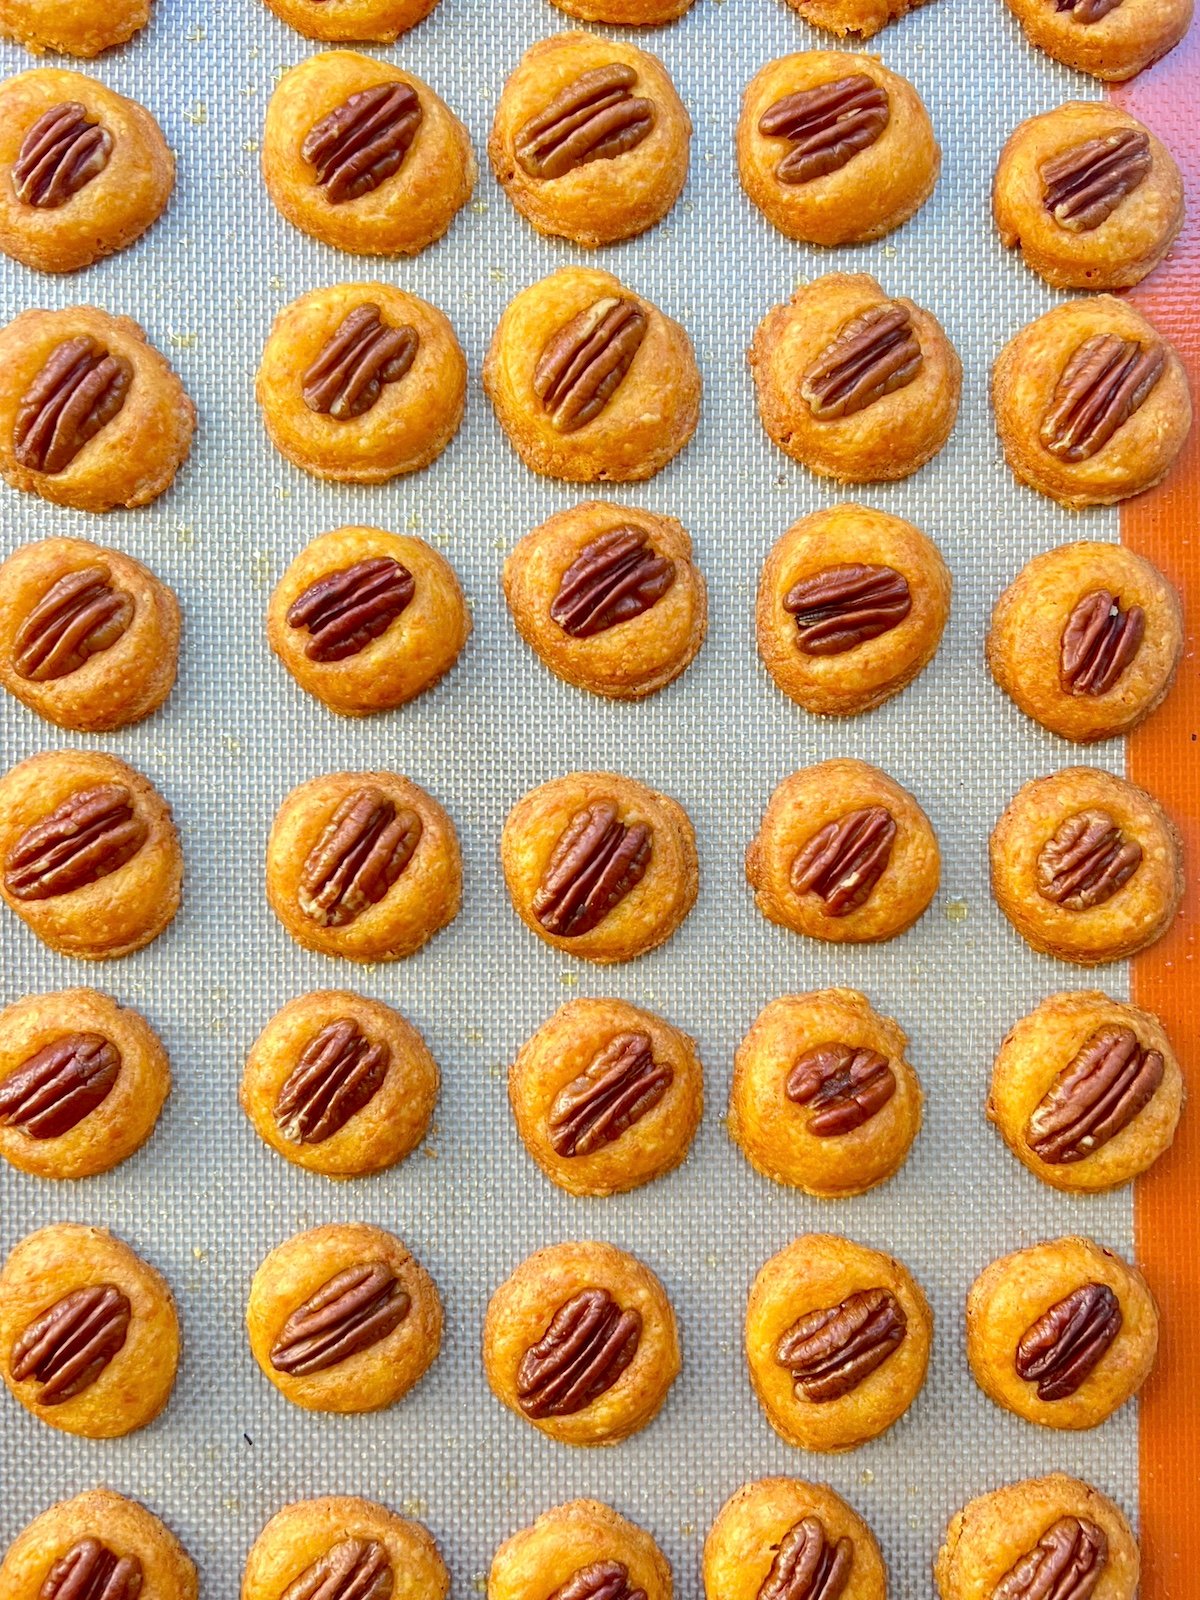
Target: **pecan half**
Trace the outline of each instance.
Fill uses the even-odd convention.
[[[817,1516],[807,1516],[792,1526],[781,1540],[767,1577],[759,1588],[757,1600],[837,1600],[847,1588],[854,1559],[854,1542],[844,1535],[832,1543],[822,1522]]]
[[[371,1043],[352,1018],[340,1018],[325,1026],[309,1040],[279,1092],[273,1112],[282,1136],[297,1144],[318,1144],[333,1136],[373,1099],[385,1080],[390,1062],[390,1049],[386,1043]]]
[[[421,125],[423,113],[417,92],[407,83],[391,82],[354,94],[313,126],[301,145],[301,156],[316,169],[316,179],[331,204],[342,204],[374,191],[401,168]]]
[[[585,1156],[616,1140],[662,1100],[674,1077],[671,1065],[655,1060],[651,1038],[640,1031],[616,1034],[594,1057],[585,1072],[566,1085],[552,1101],[548,1121],[550,1142],[557,1154],[564,1157]]]
[[[38,1592],[38,1600],[137,1600],[143,1589],[143,1568],[138,1556],[119,1557],[98,1539],[90,1536],[80,1540],[52,1565]]]
[[[867,75],[859,73],[785,96],[770,107],[759,119],[758,127],[763,136],[787,139],[792,147],[776,165],[775,176],[782,184],[799,185],[839,170],[878,140],[891,119],[888,92]]]
[[[107,127],[88,118],[85,108],[77,102],[65,102],[51,108],[31,126],[25,135],[12,170],[13,189],[21,202],[39,209],[57,209],[104,171],[115,143]]]
[[[1102,224],[1131,192],[1137,189],[1151,171],[1152,159],[1148,135],[1141,130],[1125,129],[1104,136],[1079,142],[1042,163],[1040,171],[1044,207],[1065,230],[1087,233]]]
[[[1074,607],[1064,628],[1060,646],[1060,679],[1065,691],[1080,696],[1100,696],[1111,691],[1138,653],[1144,636],[1145,613],[1139,605],[1122,611],[1119,598],[1106,590],[1096,590],[1082,597]]]
[[[411,1308],[411,1297],[385,1262],[376,1261],[345,1269],[334,1276],[287,1318],[269,1355],[275,1369],[291,1376],[305,1376],[326,1370],[382,1341],[404,1321]]]
[[[555,428],[562,433],[572,433],[592,421],[602,412],[627,375],[646,334],[648,324],[645,314],[635,301],[618,295],[601,298],[557,330],[545,344],[533,372],[533,388]]]
[[[1065,461],[1078,462],[1096,455],[1143,405],[1165,369],[1167,356],[1160,341],[1147,346],[1114,334],[1098,334],[1087,339],[1078,346],[1064,366],[1039,429],[1039,438],[1048,452]]]
[[[642,879],[653,851],[652,829],[645,823],[627,825],[619,819],[616,806],[611,801],[597,801],[575,813],[553,848],[542,881],[532,899],[532,913],[548,932],[566,938],[579,936],[593,930]]]
[[[853,563],[829,567],[796,583],[784,597],[783,608],[796,619],[798,647],[804,653],[815,657],[841,654],[894,629],[911,611],[911,596],[906,577],[888,566]]]
[[[78,791],[20,837],[5,866],[5,885],[14,898],[25,901],[40,901],[78,890],[109,875],[135,857],[150,834],[146,822],[135,812],[131,792],[122,784],[110,783]]]
[[[890,1357],[906,1337],[907,1319],[904,1310],[889,1289],[877,1288],[855,1292],[835,1306],[815,1310],[802,1316],[780,1339],[776,1353],[777,1361],[792,1373],[798,1396],[814,1403],[827,1403],[846,1396]]]
[[[42,1406],[57,1406],[85,1391],[94,1384],[125,1343],[131,1317],[131,1302],[114,1284],[101,1284],[68,1293],[25,1328],[12,1347],[9,1369],[17,1383],[34,1379],[42,1386],[35,1399]]]
[[[645,1590],[630,1585],[628,1571],[624,1563],[614,1560],[601,1560],[579,1569],[549,1596],[547,1600],[646,1600]]]
[[[875,1050],[831,1041],[804,1052],[792,1066],[785,1084],[786,1097],[794,1103],[812,1107],[807,1120],[807,1131],[818,1137],[841,1136],[870,1121],[894,1095],[897,1081],[887,1058]]]
[[[643,1323],[639,1312],[622,1309],[607,1290],[592,1288],[579,1292],[559,1307],[542,1338],[526,1350],[517,1369],[517,1389],[520,1408],[533,1419],[579,1413],[612,1386],[636,1355]]]
[[[1055,0],[1055,9],[1059,12],[1070,12],[1074,21],[1085,26],[1089,26],[1099,21],[1122,4],[1122,0]]]
[[[121,412],[133,380],[133,369],[123,357],[115,356],[91,336],[85,335],[64,341],[55,348],[23,396],[16,413],[13,431],[14,456],[21,467],[37,472],[55,475],[68,467],[82,448]]]
[[[73,1129],[105,1100],[118,1079],[121,1067],[121,1053],[111,1041],[100,1034],[89,1032],[64,1034],[29,1057],[9,1076],[0,1083],[0,1126],[13,1126],[35,1140],[58,1138]]]
[[[993,1590],[991,1600],[1090,1600],[1107,1565],[1108,1541],[1103,1529],[1088,1520],[1068,1516],[1060,1518],[1047,1529],[1035,1547],[1022,1556]]]
[[[423,829],[420,817],[408,807],[398,807],[378,788],[365,787],[350,794],[339,804],[303,865],[297,897],[301,910],[321,926],[338,927],[349,925],[370,906],[380,902],[406,869],[417,848]]]
[[[1029,1118],[1025,1135],[1027,1144],[1042,1160],[1054,1165],[1079,1162],[1107,1143],[1134,1120],[1156,1094],[1165,1074],[1162,1053],[1142,1046],[1132,1028],[1109,1025],[1095,1031],[1057,1077]]]
[[[572,638],[590,638],[651,609],[674,584],[675,562],[656,553],[644,529],[626,525],[608,531],[587,544],[563,574],[555,598],[550,607],[550,615]]]
[[[1053,1305],[1029,1326],[1019,1341],[1013,1360],[1019,1377],[1037,1385],[1038,1399],[1049,1402],[1072,1396],[1100,1362],[1116,1338],[1124,1321],[1117,1296],[1108,1285],[1091,1281]]]
[[[519,128],[513,144],[519,164],[529,176],[541,179],[556,178],[594,161],[611,159],[637,147],[652,131],[656,117],[654,101],[631,95],[638,76],[632,67],[617,63],[583,72],[554,97],[542,111]]]
[[[314,581],[289,607],[286,620],[291,628],[308,630],[310,637],[304,652],[309,659],[321,663],[341,661],[360,653],[371,641],[383,635],[411,603],[415,593],[415,579],[408,569],[391,557],[368,558]]]
[[[126,632],[136,609],[131,595],[112,586],[110,569],[102,564],[68,573],[51,585],[21,623],[13,643],[13,666],[27,680],[42,682],[59,679],[78,670],[88,659],[109,649]]]
[[[379,305],[363,303],[348,314],[301,378],[302,394],[306,406],[315,413],[328,415],[339,421],[353,420],[371,411],[385,387],[402,379],[412,367],[420,342],[418,331],[407,323],[396,328],[384,323]]]
[[[912,382],[922,366],[923,356],[908,308],[892,301],[873,307],[846,322],[804,374],[799,391],[815,417],[824,420],[853,415]]]
[[[375,1540],[347,1538],[330,1547],[322,1557],[294,1580],[280,1596],[280,1600],[391,1600],[395,1587],[394,1571],[386,1549]]]
[[[824,901],[827,915],[842,917],[865,904],[888,866],[898,826],[890,812],[881,805],[851,810],[823,827],[809,839],[792,864],[790,880],[796,894],[815,893]]]
[[[1036,861],[1037,888],[1042,897],[1069,910],[1082,911],[1106,902],[1127,882],[1141,864],[1143,851],[1138,841],[1128,838],[1107,811],[1092,807],[1068,817],[1043,846]]]

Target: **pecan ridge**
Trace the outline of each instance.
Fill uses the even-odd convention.
[[[853,1293],[837,1305],[807,1312],[779,1339],[775,1359],[793,1375],[797,1396],[819,1405],[845,1397],[892,1355],[907,1335],[907,1316],[891,1291],[878,1287]]]
[[[13,189],[21,202],[37,209],[57,209],[99,175],[107,166],[114,144],[112,134],[99,122],[90,120],[84,107],[76,102],[64,102],[48,109],[26,132],[12,170]]]
[[[783,599],[784,610],[795,617],[798,648],[809,656],[828,656],[841,654],[892,630],[911,613],[911,593],[905,576],[888,566],[853,563],[828,567],[797,582]]]
[[[1047,451],[1062,460],[1073,463],[1089,459],[1101,450],[1146,401],[1166,367],[1165,349],[1159,340],[1145,347],[1139,341],[1114,334],[1097,334],[1081,342],[1064,365],[1040,425],[1039,438]]]
[[[135,608],[133,599],[126,591],[113,587],[109,567],[99,564],[65,574],[49,587],[21,623],[13,643],[13,666],[27,680],[42,682],[64,678],[82,667],[92,656],[105,652],[123,636],[132,620]]]
[[[676,572],[674,561],[655,552],[644,529],[624,524],[588,542],[564,572],[549,614],[572,638],[589,638],[651,609],[673,584]]]
[[[558,1092],[548,1113],[549,1142],[560,1157],[586,1156],[619,1138],[663,1099],[674,1077],[671,1064],[655,1060],[651,1038],[643,1032],[625,1032],[614,1035],[594,1057],[584,1072]]]
[[[103,1035],[89,1032],[65,1034],[34,1053],[0,1084],[0,1126],[13,1126],[37,1141],[63,1136],[103,1103],[117,1081],[121,1067],[121,1054],[115,1045]]]
[[[758,127],[763,136],[787,139],[792,146],[775,167],[775,177],[783,184],[800,185],[843,168],[859,153],[876,143],[890,120],[890,103],[886,89],[866,74],[858,73],[782,97],[760,116]]]
[[[391,556],[365,559],[315,580],[289,607],[286,619],[290,628],[307,630],[311,634],[304,653],[309,659],[321,663],[341,661],[358,654],[373,640],[383,635],[407,608],[415,595],[415,580],[411,572]]]
[[[652,830],[647,823],[626,824],[619,819],[616,804],[606,800],[594,802],[574,814],[554,847],[531,906],[534,917],[549,933],[565,938],[576,937],[593,930],[642,879],[654,848]]]
[[[819,1138],[845,1135],[869,1121],[891,1100],[897,1087],[895,1075],[886,1057],[871,1048],[830,1041],[805,1051],[792,1066],[785,1083],[785,1093],[792,1103],[811,1107],[806,1130]]]
[[[848,1586],[854,1559],[854,1543],[848,1536],[842,1536],[832,1543],[820,1518],[809,1514],[795,1523],[780,1541],[768,1575],[758,1590],[757,1600],[838,1600]]]
[[[10,894],[22,901],[45,900],[83,888],[113,873],[137,855],[149,836],[149,827],[134,808],[132,794],[123,784],[109,782],[76,792],[19,838],[5,865],[5,884]]]
[[[336,809],[303,865],[298,891],[300,909],[321,926],[340,927],[348,925],[371,906],[381,901],[409,864],[420,842],[423,826],[417,812],[394,803],[379,788],[367,785],[346,796]]]
[[[888,866],[897,832],[896,820],[885,807],[878,805],[852,810],[825,825],[808,840],[793,862],[789,878],[796,894],[815,893],[823,900],[828,916],[843,917],[865,904]]]
[[[394,1571],[386,1549],[377,1540],[348,1537],[331,1546],[323,1555],[288,1586],[279,1600],[391,1600],[395,1587]]]
[[[603,296],[556,331],[545,344],[533,372],[533,388],[556,430],[565,433],[574,432],[599,416],[626,377],[647,332],[648,321],[639,304],[626,296]]]
[[[1028,1119],[1026,1143],[1042,1160],[1055,1165],[1079,1162],[1107,1143],[1134,1120],[1149,1103],[1164,1080],[1164,1060],[1161,1052],[1143,1047],[1131,1027],[1109,1025],[1095,1031],[1056,1078]]]
[[[1055,0],[1055,9],[1060,13],[1066,11],[1071,13],[1073,20],[1082,25],[1089,26],[1099,21],[1122,4],[1122,0]]]
[[[136,1600],[142,1591],[144,1573],[138,1556],[119,1557],[93,1535],[80,1540],[51,1566],[38,1593],[38,1600]]]
[[[1111,691],[1138,653],[1144,636],[1145,616],[1144,609],[1136,605],[1122,611],[1119,597],[1102,588],[1084,596],[1075,604],[1064,628],[1060,645],[1060,679],[1065,690],[1073,695],[1098,697]]]
[[[308,1376],[328,1369],[382,1341],[402,1323],[411,1309],[411,1298],[386,1262],[374,1261],[345,1269],[332,1277],[288,1316],[269,1355],[273,1368],[290,1376]]]
[[[907,307],[897,302],[884,302],[848,320],[805,372],[799,391],[815,417],[825,421],[858,413],[887,395],[911,384],[922,367],[924,357]]]
[[[301,146],[301,156],[316,169],[316,179],[331,204],[341,204],[374,191],[401,168],[422,122],[423,112],[417,92],[405,82],[389,82],[354,94],[311,127]]]
[[[623,1310],[606,1289],[588,1288],[574,1295],[557,1309],[544,1335],[526,1350],[516,1371],[518,1401],[525,1414],[534,1419],[578,1413],[611,1388],[636,1355],[643,1322],[637,1310]]]
[[[618,1560],[600,1560],[579,1569],[562,1585],[549,1596],[547,1600],[646,1600],[645,1590],[631,1586],[627,1566]]]
[[[1036,1546],[1024,1554],[993,1590],[991,1600],[1090,1600],[1107,1565],[1108,1543],[1104,1530],[1089,1520],[1066,1516],[1058,1519],[1043,1533]]]
[[[554,179],[593,161],[612,159],[635,148],[648,137],[655,123],[655,102],[630,93],[638,78],[635,70],[625,64],[615,63],[581,73],[517,131],[514,142],[516,157],[527,175],[541,179]]]
[[[349,312],[300,379],[305,406],[315,413],[328,415],[339,421],[352,420],[370,412],[380,398],[383,388],[402,379],[411,369],[421,342],[417,330],[407,323],[397,328],[383,322],[379,305],[365,302]]]
[[[76,1290],[64,1296],[26,1327],[12,1347],[9,1369],[17,1383],[35,1379],[42,1386],[36,1397],[40,1406],[55,1406],[70,1400],[93,1385],[125,1343],[132,1313],[129,1299],[116,1285],[106,1283]]]
[[[123,356],[115,356],[88,334],[62,341],[51,353],[21,399],[13,425],[14,455],[19,465],[33,471],[52,475],[65,471],[83,447],[121,412],[133,380],[133,369]]]
[[[1075,144],[1043,162],[1040,168],[1044,207],[1061,226],[1071,232],[1089,232],[1103,223],[1149,174],[1153,165],[1148,135],[1141,130],[1123,129]]]
[[[373,1043],[363,1033],[354,1019],[343,1017],[330,1022],[309,1040],[280,1090],[274,1106],[274,1117],[282,1135],[297,1144],[320,1144],[337,1133],[372,1100],[384,1082],[390,1062],[390,1049],[386,1043]]]
[[[1142,862],[1142,845],[1127,836],[1107,811],[1091,807],[1067,817],[1039,852],[1036,865],[1037,887],[1042,898],[1077,912],[1105,903],[1129,880]]]
[[[1122,1329],[1123,1317],[1118,1298],[1108,1285],[1090,1281],[1050,1307],[1028,1327],[1015,1348],[1014,1367],[1019,1377],[1037,1385],[1038,1399],[1049,1402],[1072,1396],[1100,1362]]]

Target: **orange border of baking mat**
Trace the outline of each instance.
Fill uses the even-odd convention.
[[[1142,1600],[1195,1600],[1200,1594],[1200,1328],[1194,1310],[1200,1302],[1200,1075],[1191,1082],[1192,1102],[1172,1150],[1136,1185],[1134,1199],[1136,1251],[1163,1310],[1163,1335],[1158,1366],[1142,1397],[1140,1416],[1140,1507],[1144,1565]],[[1119,516],[1122,542],[1150,559],[1170,577],[1185,597],[1187,644],[1177,683],[1164,705],[1128,742],[1129,776],[1160,798],[1183,832],[1190,878],[1182,913],[1171,933],[1132,963],[1133,999],[1162,1018],[1186,1069],[1200,1060],[1200,672],[1195,636],[1200,609],[1200,426],[1195,426],[1181,461],[1161,488],[1124,505]],[[1113,99],[1153,129],[1171,149],[1184,175],[1191,214],[1168,261],[1130,296],[1177,348],[1187,368],[1194,398],[1200,393],[1200,27],[1194,25],[1187,39],[1148,74],[1111,90]]]

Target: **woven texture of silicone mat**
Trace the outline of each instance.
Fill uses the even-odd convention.
[[[1080,1474],[1136,1509],[1136,1408],[1085,1435],[1043,1433],[999,1411],[976,1389],[965,1363],[961,1306],[969,1283],[987,1260],[1038,1239],[1078,1231],[1130,1252],[1131,1195],[1078,1200],[1046,1190],[1007,1153],[982,1116],[991,1057],[1009,1025],[1054,989],[1092,986],[1091,975],[1032,955],[991,904],[986,877],[987,831],[1021,781],[1075,760],[1075,751],[1029,724],[990,682],[981,653],[990,604],[1031,553],[1075,537],[1116,538],[1116,513],[1071,514],[1015,485],[1001,459],[987,403],[987,371],[1002,341],[1056,297],[1000,247],[988,217],[989,178],[1003,138],[1019,118],[1099,89],[1032,50],[999,0],[940,0],[884,31],[869,47],[919,87],[944,148],[943,174],[932,200],[902,231],[875,245],[821,253],[779,237],[740,194],[732,140],[741,86],[771,56],[830,44],[776,0],[701,0],[679,24],[635,39],[664,58],[696,123],[691,180],[666,223],[597,259],[689,328],[706,384],[702,422],[692,446],[652,483],[608,490],[612,499],[677,515],[690,530],[710,589],[711,635],[685,678],[643,706],[610,706],[558,683],[517,639],[498,589],[503,553],[531,526],[589,491],[535,479],[509,449],[477,384],[494,321],[516,290],[584,253],[532,234],[487,173],[446,239],[414,261],[379,263],[335,253],[292,230],[269,206],[257,167],[260,125],[276,74],[315,49],[251,0],[157,0],[153,25],[127,49],[84,68],[154,110],[179,158],[178,189],[166,218],[130,252],[68,280],[0,265],[1,312],[87,301],[137,318],[183,376],[202,419],[193,455],[171,494],[139,512],[90,518],[3,491],[1,548],[57,533],[78,534],[139,556],[178,591],[186,618],[180,684],[150,722],[94,741],[143,769],[173,804],[186,859],[185,907],[168,933],[136,957],[95,968],[49,955],[7,911],[0,921],[0,998],[90,982],[144,1011],[170,1048],[176,1088],[152,1142],[119,1170],[73,1187],[0,1171],[0,1246],[59,1219],[108,1225],[165,1273],[178,1299],[186,1342],[176,1392],[160,1421],[128,1439],[98,1444],[55,1434],[0,1396],[0,1544],[53,1501],[102,1482],[145,1501],[179,1533],[200,1566],[207,1596],[234,1596],[246,1550],[266,1518],[287,1501],[327,1491],[370,1495],[427,1522],[453,1571],[455,1597],[479,1591],[495,1544],[549,1506],[581,1494],[604,1499],[654,1532],[672,1561],[680,1596],[698,1597],[701,1541],[719,1505],[744,1480],[778,1472],[830,1482],[866,1516],[882,1542],[896,1597],[922,1597],[946,1519],[971,1493],[1058,1467]],[[962,356],[966,376],[960,422],[944,453],[908,483],[864,488],[858,498],[910,518],[937,540],[955,576],[954,609],[938,659],[902,697],[863,719],[820,722],[786,702],[761,671],[753,641],[753,594],[762,557],[794,518],[843,497],[778,454],[759,429],[744,352],[758,319],[800,280],[836,268],[866,271],[936,312]],[[378,276],[423,294],[451,316],[472,365],[468,419],[457,441],[426,474],[373,491],[316,484],[274,454],[255,410],[252,375],[274,313],[311,287]],[[842,1232],[902,1257],[927,1291],[938,1319],[929,1381],[910,1412],[887,1436],[844,1458],[810,1457],[779,1442],[753,1400],[740,1349],[744,1297],[757,1267],[797,1232]],[[777,995],[833,984],[856,986],[905,1027],[928,1100],[925,1128],[900,1176],[866,1197],[822,1204],[754,1175],[722,1128],[734,1047],[762,1005]],[[680,1317],[685,1367],[656,1423],[613,1451],[576,1452],[543,1438],[490,1396],[478,1352],[488,1293],[537,1245],[592,1236],[632,1249],[661,1275]],[[276,926],[262,894],[262,848],[276,806],[292,785],[319,772],[381,766],[407,773],[447,805],[465,847],[465,904],[458,921],[411,961],[369,971],[304,953]],[[506,1106],[505,1069],[520,1042],[567,998],[612,993],[658,1011],[699,1038],[709,1105],[689,1162],[664,1182],[610,1201],[576,1201],[546,1183],[523,1152]],[[504,893],[496,846],[507,808],[532,785],[575,768],[619,769],[680,798],[696,822],[703,878],[697,909],[670,945],[624,968],[594,969],[547,949],[519,924]],[[348,1217],[376,1221],[401,1235],[438,1280],[448,1314],[442,1358],[401,1406],[369,1418],[311,1416],[289,1406],[254,1366],[241,1323],[250,1276],[267,1250],[301,1228]],[[316,533],[356,520],[423,534],[453,561],[472,603],[476,630],[457,669],[436,691],[397,713],[347,724],[301,694],[267,650],[263,622],[270,586]],[[281,1003],[312,988],[341,985],[390,1001],[422,1029],[444,1071],[436,1128],[424,1148],[392,1173],[340,1186],[296,1170],[259,1144],[235,1097],[245,1049]],[[943,890],[915,930],[879,948],[823,947],[766,924],[752,906],[740,862],[772,787],[792,769],[839,754],[874,760],[917,793],[944,850]],[[500,86],[525,46],[572,24],[542,0],[445,0],[389,53],[427,80],[467,122],[480,160]],[[0,710],[4,764],[44,749],[80,745],[7,700]],[[1124,750],[1114,742],[1087,757],[1120,771]],[[1128,974],[1114,967],[1097,981],[1121,997]],[[5,45],[5,74],[34,63]]]

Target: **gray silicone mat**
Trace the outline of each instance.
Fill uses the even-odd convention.
[[[883,32],[871,47],[920,88],[944,148],[944,172],[933,199],[909,226],[877,245],[822,253],[779,237],[740,194],[731,149],[741,85],[771,56],[829,43],[776,0],[700,0],[679,24],[637,40],[663,56],[696,123],[692,177],[665,224],[599,259],[690,329],[706,385],[694,444],[653,482],[611,494],[680,517],[711,587],[710,639],[684,679],[643,706],[607,706],[556,681],[517,639],[498,592],[503,552],[532,525],[587,492],[535,479],[509,450],[476,381],[489,333],[513,292],[582,253],[533,235],[487,174],[446,240],[414,261],[375,265],[330,251],[292,230],[270,207],[258,174],[258,131],[276,74],[314,49],[251,0],[157,0],[154,23],[135,44],[87,69],[155,110],[179,159],[179,186],[167,218],[130,253],[61,282],[3,263],[0,312],[86,301],[136,317],[179,369],[201,412],[196,449],[173,492],[141,512],[89,518],[2,491],[2,549],[54,533],[80,534],[140,556],[179,592],[186,620],[180,683],[159,716],[99,741],[149,774],[174,806],[188,866],[183,910],[168,934],[140,955],[96,969],[49,955],[7,911],[0,920],[0,999],[90,981],[145,1011],[170,1048],[176,1088],[153,1141],[122,1169],[73,1187],[0,1171],[0,1246],[57,1219],[108,1225],[164,1271],[179,1300],[186,1346],[172,1405],[145,1433],[101,1445],[55,1434],[0,1396],[0,1546],[50,1502],[102,1481],[147,1502],[179,1532],[201,1567],[206,1596],[230,1600],[257,1529],[284,1502],[325,1491],[371,1495],[427,1521],[453,1570],[455,1597],[480,1591],[495,1544],[547,1507],[580,1494],[601,1497],[653,1531],[670,1557],[681,1597],[698,1597],[701,1541],[720,1504],[744,1479],[784,1472],[831,1482],[871,1521],[889,1560],[893,1596],[922,1597],[946,1517],[971,1493],[1056,1466],[1080,1473],[1135,1508],[1135,1408],[1083,1437],[1040,1432],[992,1408],[965,1368],[961,1305],[971,1278],[991,1257],[1043,1237],[1080,1230],[1128,1252],[1131,1198],[1071,1199],[1042,1188],[1002,1147],[981,1113],[992,1053],[1011,1022],[1057,987],[1088,987],[1089,976],[1030,954],[989,901],[987,830],[1018,784],[1075,756],[1021,718],[986,675],[981,646],[991,601],[1031,553],[1074,537],[1116,537],[1115,514],[1071,515],[1012,483],[987,410],[987,369],[1001,342],[1054,297],[999,246],[987,213],[990,173],[1004,135],[1019,118],[1097,89],[1029,48],[1000,0],[940,0]],[[833,268],[865,269],[940,316],[966,368],[962,417],[948,449],[913,480],[858,496],[916,521],[938,542],[955,576],[954,611],[937,661],[900,699],[856,721],[820,722],[784,701],[761,670],[753,645],[753,594],[762,557],[792,519],[841,497],[775,452],[758,427],[744,352],[758,318],[799,280]],[[467,424],[444,458],[418,478],[371,491],[315,484],[272,452],[255,411],[252,374],[274,312],[308,288],[378,275],[425,295],[452,317],[472,366]],[[839,1231],[904,1258],[934,1303],[938,1327],[928,1386],[889,1435],[841,1459],[804,1456],[779,1442],[754,1403],[739,1350],[745,1292],[760,1263],[798,1232]],[[927,1124],[904,1171],[882,1190],[845,1202],[817,1203],[759,1179],[727,1140],[722,1121],[735,1046],[759,1008],[775,995],[833,984],[857,985],[906,1028],[927,1095]],[[637,1252],[662,1276],[680,1316],[685,1368],[657,1422],[616,1450],[581,1453],[552,1443],[501,1408],[484,1381],[477,1344],[489,1291],[537,1245],[600,1236]],[[291,785],[321,771],[381,765],[409,774],[448,806],[467,861],[464,913],[410,962],[367,971],[304,953],[277,928],[262,895],[262,848],[276,806]],[[689,1163],[657,1186],[604,1202],[575,1201],[545,1182],[524,1154],[508,1114],[504,1070],[520,1042],[568,997],[612,993],[653,1008],[699,1038],[709,1105]],[[497,839],[507,809],[528,787],[567,770],[614,767],[677,795],[696,823],[703,875],[697,909],[670,945],[624,968],[595,970],[546,948],[516,921],[498,872]],[[445,1350],[426,1380],[395,1410],[362,1419],[295,1411],[258,1373],[241,1330],[247,1285],[265,1251],[300,1228],[341,1218],[366,1218],[398,1231],[435,1275],[447,1306]],[[397,713],[350,725],[304,697],[268,652],[262,622],[270,586],[314,534],[355,520],[420,532],[454,562],[474,607],[475,631],[458,669],[433,693]],[[423,1030],[444,1070],[436,1130],[421,1151],[392,1173],[340,1187],[292,1168],[260,1144],[236,1105],[242,1055],[266,1019],[292,995],[327,985],[353,986],[396,1005]],[[825,948],[765,924],[751,905],[740,860],[772,787],[793,768],[840,754],[876,761],[919,795],[944,851],[943,890],[917,929],[883,948]],[[527,44],[571,24],[544,0],[448,0],[393,52],[464,116],[480,156],[501,82]],[[73,741],[9,701],[0,707],[4,763]],[[1100,980],[1120,996],[1127,978],[1118,967]],[[6,74],[31,63],[6,45]],[[1093,758],[1120,768],[1117,744]]]

